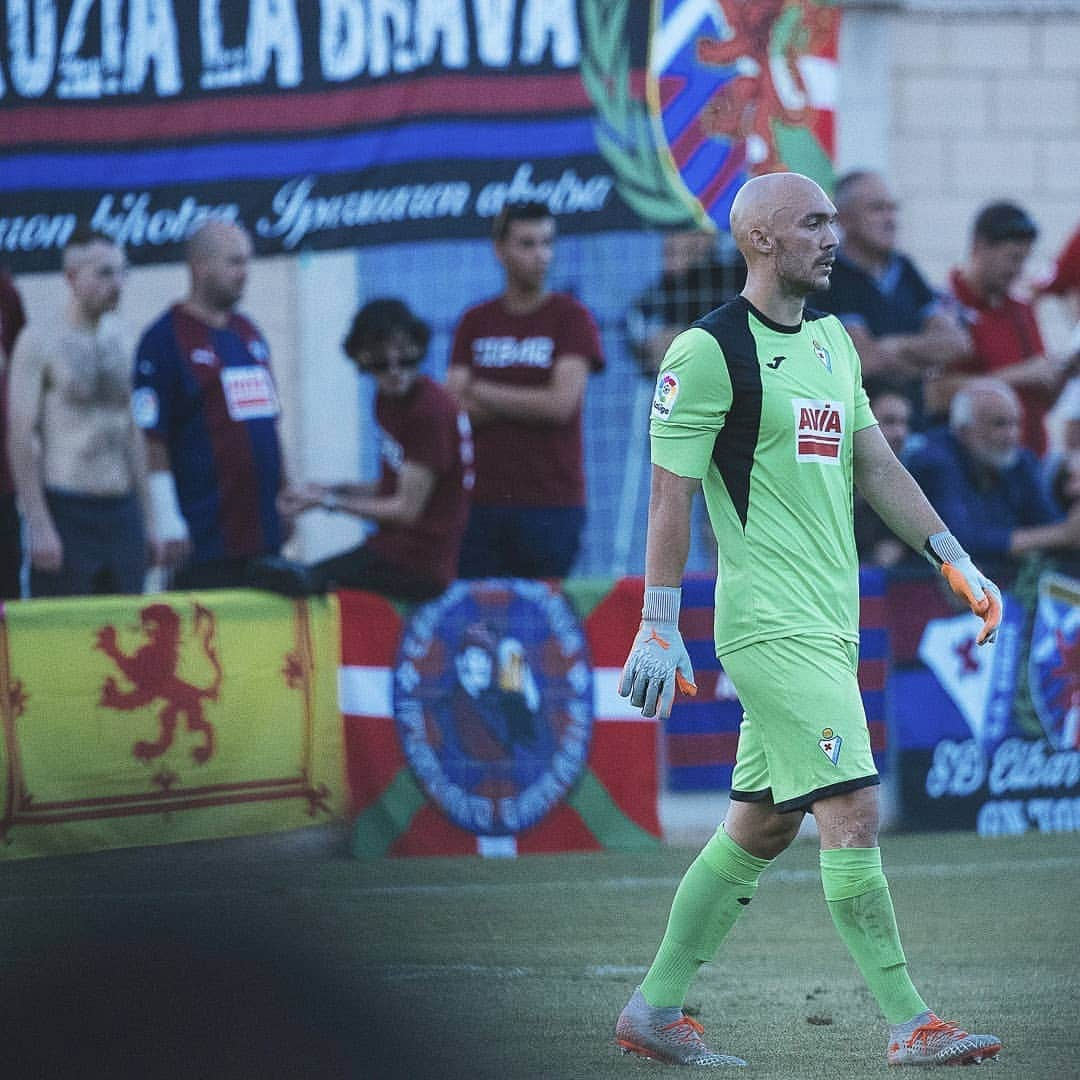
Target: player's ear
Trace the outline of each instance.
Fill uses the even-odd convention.
[[[773,242],[770,236],[765,233],[762,229],[758,227],[750,228],[749,235],[749,241],[754,250],[764,254],[770,253],[773,249]]]

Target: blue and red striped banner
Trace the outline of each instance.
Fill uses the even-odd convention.
[[[829,161],[837,12],[819,0],[750,4],[650,4],[621,0],[512,0],[496,4],[398,2],[369,6],[346,0],[236,4],[144,0],[140,3],[12,0],[0,12],[0,195],[0,255],[15,272],[53,269],[72,230],[85,223],[118,239],[134,263],[175,259],[190,228],[211,213],[243,221],[263,254],[423,239],[484,236],[504,201],[547,201],[564,231],[587,232],[640,226],[684,227],[712,217],[723,229],[733,190],[755,171],[789,166],[825,179]],[[748,119],[726,127],[720,114]]]

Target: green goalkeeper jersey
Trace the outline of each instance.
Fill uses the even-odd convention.
[[[859,356],[837,317],[808,311],[798,328],[773,323],[740,296],[705,316],[673,341],[660,368],[651,414],[652,462],[677,475],[701,479],[709,515],[718,544],[718,572],[715,599],[715,641],[718,654],[761,640],[808,633],[827,633],[858,641],[858,564],[853,531],[852,433],[876,423],[863,390]]]

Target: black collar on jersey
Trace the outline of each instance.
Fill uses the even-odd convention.
[[[769,328],[779,333],[792,334],[798,334],[802,327],[802,322],[794,326],[779,323],[771,319],[749,302],[744,295],[741,294],[735,298],[735,302],[741,303],[761,322]]]

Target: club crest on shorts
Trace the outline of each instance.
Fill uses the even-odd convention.
[[[841,749],[843,738],[837,734],[831,728],[827,727],[822,730],[822,738],[817,742],[822,751],[830,760],[835,765],[837,764]]]

